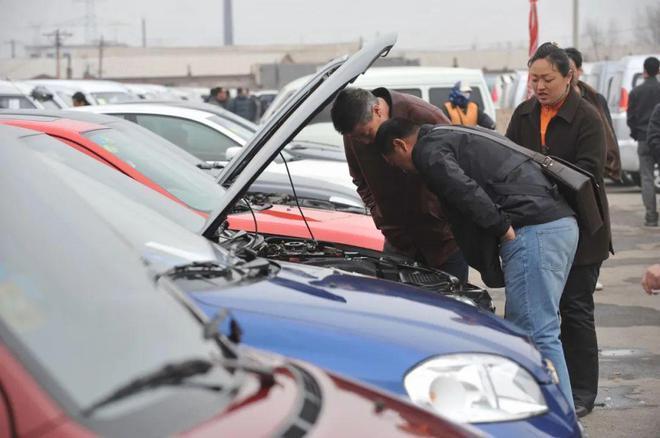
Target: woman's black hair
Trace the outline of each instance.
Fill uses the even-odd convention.
[[[551,42],[546,42],[539,46],[535,53],[528,61],[528,68],[536,61],[540,59],[545,59],[553,65],[560,73],[564,77],[568,76],[570,69],[570,65],[569,58],[565,51],[555,43]]]

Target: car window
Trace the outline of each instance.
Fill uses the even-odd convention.
[[[159,145],[150,135],[142,135],[137,131],[130,135],[115,129],[100,129],[83,133],[84,136],[116,156],[150,179],[178,199],[193,209],[204,212],[211,212],[217,207],[224,192],[215,182],[213,178],[191,164],[186,162],[174,153]]]
[[[12,95],[5,95],[0,97],[0,108],[13,109],[34,109],[37,107],[28,98],[24,96]]]
[[[239,124],[232,120],[214,115],[207,119],[222,126],[238,136],[246,142],[250,140],[254,136],[256,132],[256,125],[253,130],[253,128],[251,128],[246,125]]]
[[[99,105],[119,103],[129,101],[134,99],[133,95],[123,92],[95,92],[90,94],[96,99]]]
[[[439,108],[441,108],[448,99],[451,91],[452,87],[434,87],[429,89],[429,97],[430,103]],[[484,105],[483,100],[480,89],[477,87],[471,87],[472,91],[471,96],[471,101],[477,104],[480,109],[484,110]]]
[[[608,104],[610,111],[615,112],[619,112],[619,104],[621,95],[622,81],[623,72],[618,72],[611,77],[608,82],[607,91],[607,98]]]
[[[135,122],[144,127],[165,138],[201,160],[208,161],[224,161],[226,158],[226,151],[229,147],[242,146],[223,134],[198,122],[188,120],[177,117],[146,114],[135,114]]]

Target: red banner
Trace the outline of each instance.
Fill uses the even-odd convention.
[[[528,22],[529,30],[529,49],[528,53],[530,59],[534,54],[538,47],[538,35],[539,27],[538,23],[537,6],[537,0],[530,0],[530,9]],[[527,89],[527,97],[532,97],[533,91],[531,87],[531,83],[528,76]]]

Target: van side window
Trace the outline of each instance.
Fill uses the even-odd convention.
[[[436,88],[429,88],[429,97],[430,103],[440,108],[441,108],[448,99],[449,95],[451,91],[451,87],[440,87]],[[480,89],[477,87],[471,87],[472,91],[471,96],[471,101],[477,104],[480,109],[484,111],[484,105],[483,100]]]

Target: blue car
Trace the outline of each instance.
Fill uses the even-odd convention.
[[[225,169],[218,180],[227,190],[218,211],[206,220],[139,184],[69,148],[29,146],[43,154],[79,194],[142,252],[145,260],[158,275],[171,279],[217,326],[221,332],[235,342],[310,361],[325,368],[397,394],[440,415],[472,425],[493,436],[580,436],[577,418],[559,391],[552,365],[542,357],[525,335],[496,315],[451,298],[398,283],[349,274],[350,262],[361,263],[363,258],[348,259],[337,257],[337,269],[269,260],[258,256],[270,244],[267,236],[241,233],[227,234],[223,221],[257,176],[314,113],[393,45],[396,38],[388,35],[362,49],[349,59],[332,61],[302,89],[258,132],[255,138]]]

